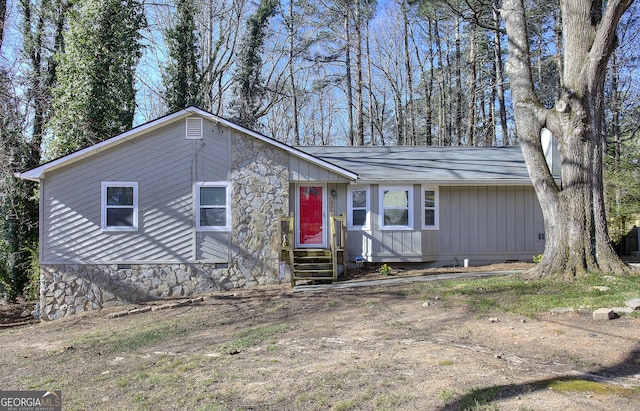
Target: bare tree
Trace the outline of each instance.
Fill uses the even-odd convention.
[[[563,91],[554,108],[547,109],[539,101],[535,93],[527,28],[527,16],[523,0],[504,0],[502,12],[509,41],[508,73],[510,77],[516,126],[529,172],[541,206],[545,222],[546,246],[542,260],[533,271],[540,276],[556,273],[564,273],[569,277],[590,272],[624,272],[630,270],[615,254],[610,243],[605,219],[602,180],[602,112],[603,88],[607,64],[616,44],[616,29],[621,17],[632,4],[634,0],[617,0],[604,3],[598,0],[561,0],[563,43]],[[540,139],[541,131],[546,126],[559,141],[562,160],[562,185],[557,184],[545,160]]]

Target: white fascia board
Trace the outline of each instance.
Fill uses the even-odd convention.
[[[394,180],[359,179],[351,184],[381,184],[379,185],[414,184],[439,185],[444,186],[525,186],[532,186],[531,180],[515,179],[471,179],[467,180],[457,179],[442,179],[420,180],[403,179],[402,181]]]

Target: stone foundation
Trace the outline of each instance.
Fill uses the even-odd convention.
[[[131,265],[126,268],[116,265],[46,265],[41,268],[41,319],[52,320],[87,310],[168,298],[186,296],[217,290],[226,290],[246,286],[246,279],[231,274],[227,268],[217,268],[208,264],[156,264],[152,265]]]

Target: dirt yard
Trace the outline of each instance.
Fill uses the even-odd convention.
[[[113,318],[106,316],[124,308],[87,313],[56,321],[0,330],[1,389],[61,389],[65,409],[352,410],[448,410],[471,409],[508,410],[639,410],[640,406],[640,319],[623,317],[612,321],[594,321],[590,312],[555,315],[541,313],[537,320],[498,312],[479,314],[460,302],[425,295],[419,283],[293,293],[289,285],[214,293],[190,305]],[[608,383],[592,385],[582,380]]]

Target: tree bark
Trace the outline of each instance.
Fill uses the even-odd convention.
[[[502,143],[509,146],[510,142],[508,132],[507,118],[506,109],[504,87],[504,81],[502,69],[502,48],[500,38],[501,34],[496,30],[494,33],[494,43],[493,47],[494,51],[495,89],[497,94],[500,123],[500,127],[502,138]],[[499,0],[494,0],[493,15],[493,20],[496,27],[499,26],[498,4]]]
[[[460,27],[461,25],[459,16],[456,21],[455,49],[454,54],[455,62],[454,60],[455,70],[455,91],[456,95],[455,102],[455,118],[456,144],[459,146],[463,144],[463,132],[462,109],[462,94],[461,55],[461,38]]]
[[[407,4],[407,0],[401,0],[401,7],[403,22],[403,43],[405,64],[405,68],[407,79],[407,96],[406,109],[408,120],[408,129],[407,131],[408,137],[407,141],[409,145],[416,146],[416,131],[414,114],[413,93],[413,84],[412,77],[411,60],[409,48],[409,30],[410,30],[407,12],[408,5]]]
[[[466,146],[474,146],[474,132],[476,121],[476,76],[476,26],[471,22],[469,61],[469,89],[467,119],[467,137]]]
[[[343,21],[344,25],[345,53],[345,84],[347,96],[348,129],[348,133],[347,140],[349,145],[353,146],[355,142],[354,140],[353,113],[353,94],[351,74],[351,56],[350,52],[351,47],[350,24],[350,1],[343,1],[344,10]]]
[[[2,50],[2,46],[4,37],[4,31],[6,16],[7,4],[6,0],[0,0],[0,51]]]
[[[360,0],[357,0],[355,6],[354,28],[355,34],[355,48],[356,70],[356,138],[355,145],[360,146],[364,146],[364,113],[363,90],[363,79],[362,56],[362,37],[361,33],[362,17]]]
[[[597,13],[598,1],[580,0],[562,0],[562,16],[564,39],[564,61],[563,80],[565,87],[563,96],[557,101],[554,109],[546,109],[539,102],[534,91],[523,0],[505,0],[502,11],[509,40],[509,53],[508,70],[511,81],[516,127],[529,173],[540,203],[545,221],[546,247],[542,260],[533,271],[538,276],[562,273],[569,278],[589,272],[624,272],[630,270],[613,252],[606,232],[601,181],[601,100],[603,96],[603,82],[606,65],[615,44],[615,28],[620,17],[632,0],[608,2],[601,20]],[[540,141],[542,127],[548,128],[559,141],[562,164],[562,184],[557,185],[546,163]]]
[[[294,70],[295,48],[295,29],[296,31],[294,16],[294,1],[290,0],[289,5],[288,28],[289,50],[289,59],[288,63],[289,69],[289,79],[291,90],[292,118],[292,126],[294,134],[294,138],[295,144],[302,145],[303,143],[300,138],[298,111],[297,89]]]

